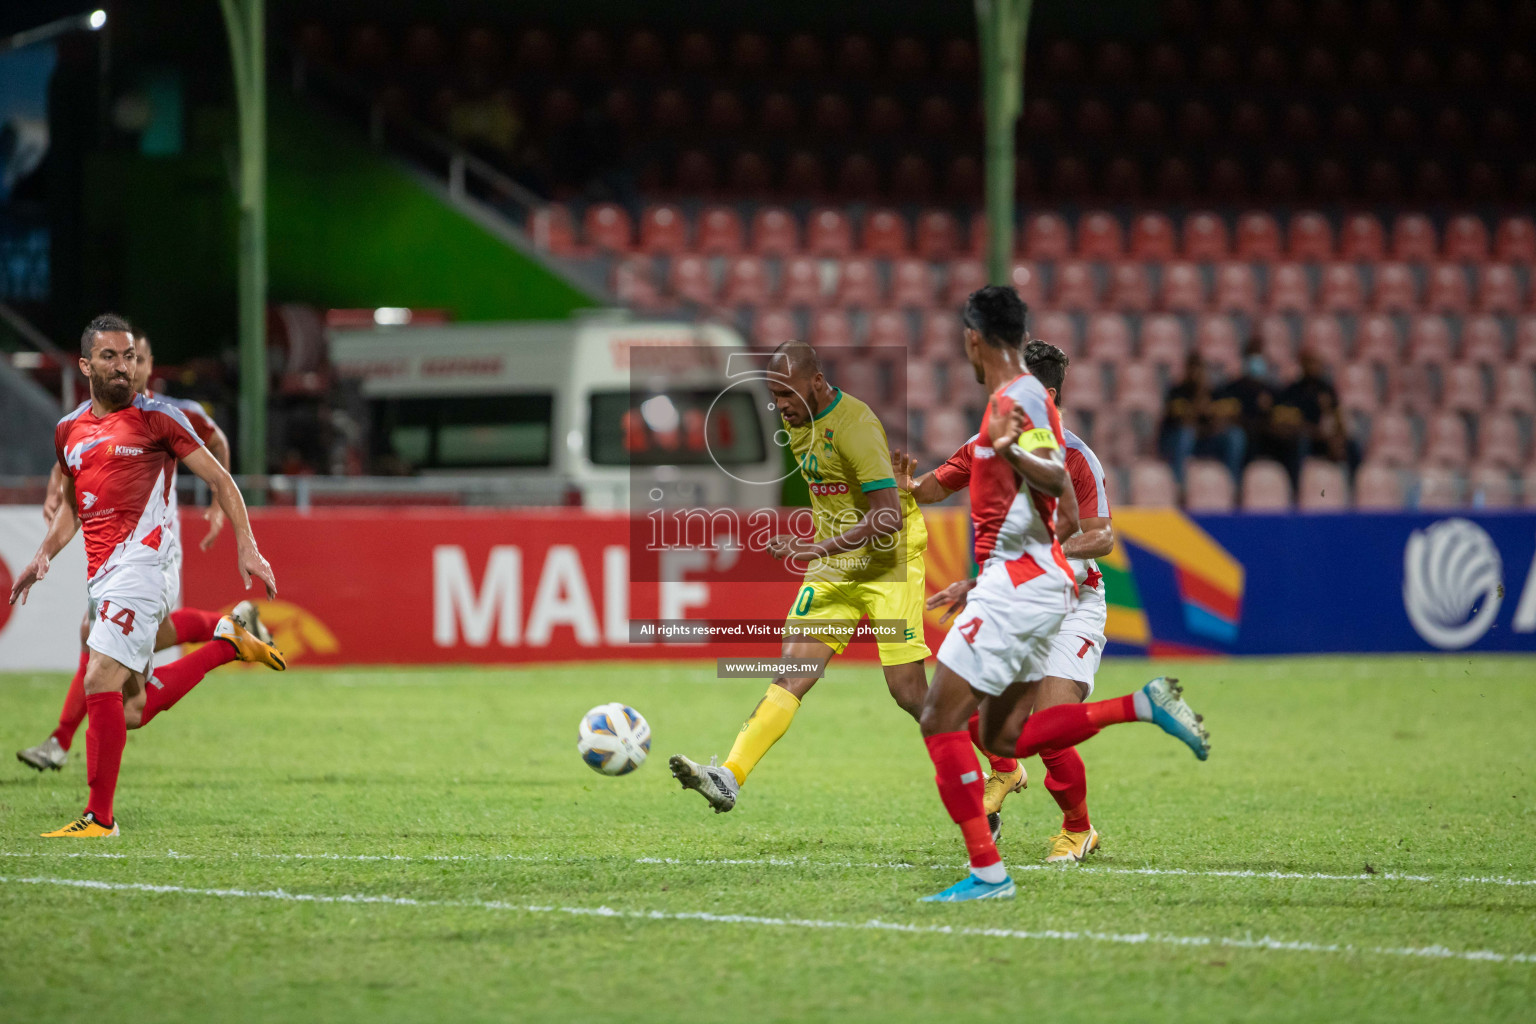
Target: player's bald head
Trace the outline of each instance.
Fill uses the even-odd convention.
[[[791,340],[780,344],[771,355],[767,368],[769,373],[797,381],[809,381],[822,371],[820,360],[813,346],[801,340]]]

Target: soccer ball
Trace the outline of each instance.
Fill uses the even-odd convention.
[[[585,714],[580,723],[577,749],[588,766],[605,775],[616,776],[629,773],[644,763],[650,748],[651,732],[647,721],[631,707],[616,702],[597,706]]]

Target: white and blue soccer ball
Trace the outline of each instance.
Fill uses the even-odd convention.
[[[594,707],[583,716],[579,726],[578,750],[587,765],[602,774],[616,776],[627,774],[642,765],[648,756],[651,740],[651,730],[644,717],[631,707],[615,702]]]

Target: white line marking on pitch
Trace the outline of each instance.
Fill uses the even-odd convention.
[[[1520,887],[1536,887],[1536,879],[1523,879],[1500,876],[1437,876],[1380,871],[1373,873],[1347,874],[1245,870],[1110,867],[1104,866],[1026,864],[1009,864],[1010,872],[1034,871],[1094,874],[1309,881],[1396,881],[1432,884],[1481,884]],[[497,862],[578,864],[584,862],[601,863],[603,858],[570,858],[509,854],[428,855],[305,853],[234,853],[215,855],[214,859],[248,859],[290,861],[316,860],[362,862]],[[688,859],[684,858],[640,857],[628,862],[645,865],[704,866],[755,866],[913,870],[923,866],[902,862],[821,861],[793,858]],[[207,859],[205,854],[84,852],[0,851],[0,857],[140,859]],[[935,870],[961,870],[965,864],[933,864],[925,866]]]
[[[201,888],[139,883],[122,883],[83,879],[36,877],[14,878],[0,876],[0,883],[56,886],[102,891],[253,899],[326,904],[370,904],[427,908],[459,908],[657,921],[691,921],[784,928],[884,931],[910,934],[1062,941],[1083,941],[1114,944],[1228,948],[1262,951],[1376,955],[1502,963],[1536,963],[1536,954],[1482,950],[1460,951],[1437,945],[1425,947],[1356,947],[1352,945],[1276,939],[1269,936],[1243,938],[1087,931],[1033,930],[907,924],[877,920],[849,921],[764,917],[753,915],[618,909],[606,907],[563,907],[476,900],[430,900],[385,895],[292,893],[281,889],[254,890]]]

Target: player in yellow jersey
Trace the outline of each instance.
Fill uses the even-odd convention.
[[[742,728],[723,766],[703,765],[677,754],[670,759],[671,771],[685,788],[698,790],[718,813],[733,809],[741,785],[770,748],[786,732],[802,700],[830,659],[846,647],[860,619],[896,624],[901,635],[878,640],[880,658],[891,695],[915,719],[920,715],[928,687],[923,662],[931,654],[923,639],[925,525],[912,495],[896,488],[884,426],[865,403],[828,383],[813,347],[798,341],[779,346],[768,364],[768,383],[810,493],[816,540],[810,542],[791,535],[776,536],[769,544],[771,554],[806,572],[785,626],[801,636],[785,636],[782,658],[817,666],[817,671],[778,675]]]

